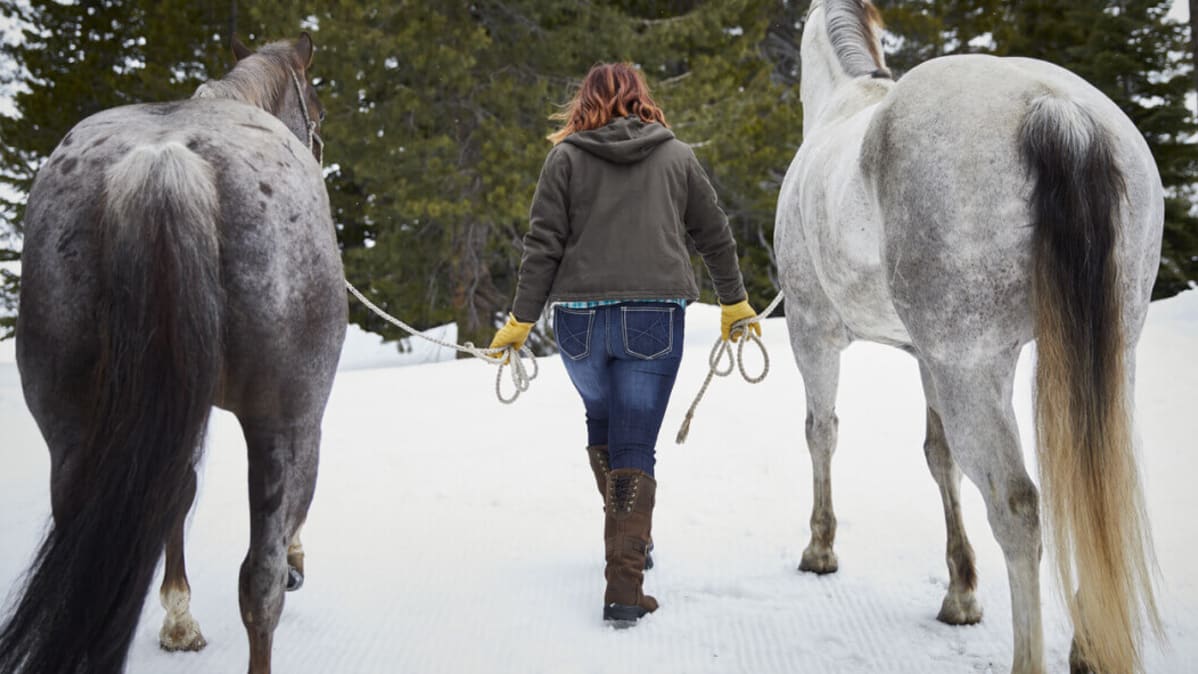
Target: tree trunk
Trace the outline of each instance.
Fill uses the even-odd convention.
[[[490,228],[489,224],[469,223],[460,226],[453,241],[454,249],[451,269],[453,289],[452,304],[457,325],[459,343],[472,342],[478,347],[488,346],[495,330],[491,320],[502,300],[492,280],[485,256],[485,249]],[[467,357],[461,353],[458,357]]]
[[[1198,0],[1189,0],[1189,18],[1191,35],[1190,36],[1190,43],[1192,54],[1194,58],[1195,67],[1192,72],[1195,84],[1195,91],[1198,92]]]

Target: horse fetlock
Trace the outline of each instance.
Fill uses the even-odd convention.
[[[954,590],[965,591],[971,591],[975,589],[977,584],[977,576],[974,551],[963,535],[959,537],[951,537],[946,554],[950,576],[951,586]]]
[[[818,547],[832,549],[837,529],[837,519],[830,507],[817,507],[810,517],[811,539],[810,547]]]
[[[301,575],[304,575],[304,554],[302,548],[298,552],[288,551],[287,560],[288,566],[296,571]]]

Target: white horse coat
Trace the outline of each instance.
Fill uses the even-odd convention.
[[[917,357],[928,402],[926,458],[944,500],[950,587],[938,618],[953,625],[980,621],[972,550],[961,524],[958,485],[962,469],[983,493],[991,525],[1008,561],[1015,638],[1013,672],[1044,672],[1039,586],[1040,499],[1022,461],[1011,399],[1015,364],[1022,344],[1038,339],[1036,416],[1046,523],[1076,629],[1072,665],[1120,673],[1138,668],[1141,614],[1156,622],[1149,568],[1152,553],[1132,451],[1130,403],[1134,380],[1134,351],[1157,271],[1163,223],[1163,189],[1145,139],[1117,106],[1084,80],[1055,65],[1029,59],[962,56],[934,59],[913,69],[896,83],[889,78],[876,35],[877,11],[865,0],[814,0],[802,42],[804,140],[786,176],[778,202],[775,244],[792,345],[807,391],[807,434],[815,482],[812,536],[799,568],[824,574],[837,570],[829,470],[838,428],[834,408],[841,351],[856,338],[896,345]]]

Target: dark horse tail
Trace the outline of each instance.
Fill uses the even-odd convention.
[[[95,404],[80,446],[69,448],[70,484],[53,485],[64,499],[56,504],[55,520],[27,576],[24,593],[0,636],[0,672],[49,674],[114,673],[122,671],[132,636],[170,527],[188,506],[186,485],[197,460],[217,382],[222,329],[217,224],[219,202],[212,168],[200,157],[178,142],[136,148],[107,171],[100,236],[101,303],[96,312],[100,349],[91,396]]]
[[[1120,210],[1126,188],[1110,133],[1082,105],[1062,97],[1047,94],[1034,100],[1020,131],[1022,157],[1034,180],[1031,202],[1034,247],[1032,269],[1037,357],[1034,404],[1039,462],[1049,536],[1062,589],[1075,629],[1077,650],[1072,657],[1101,672],[1139,672],[1143,619],[1160,626],[1152,588],[1152,547],[1134,455],[1127,346],[1116,251]]]

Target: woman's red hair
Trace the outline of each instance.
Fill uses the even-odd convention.
[[[664,113],[653,100],[643,76],[635,67],[628,63],[606,63],[593,66],[587,74],[573,99],[562,112],[551,115],[550,119],[564,121],[562,128],[547,137],[555,144],[559,143],[572,133],[603,127],[614,118],[636,115],[646,123],[656,122],[668,127]]]

